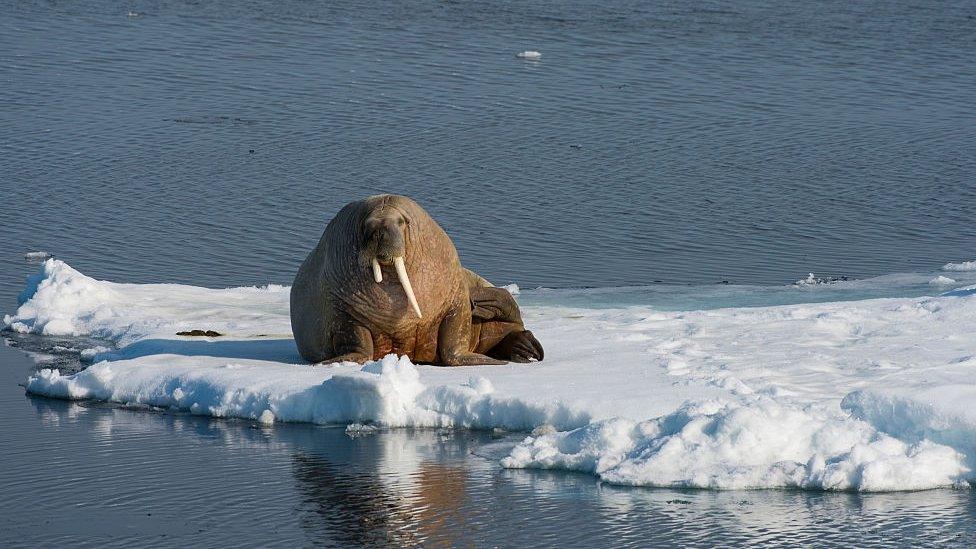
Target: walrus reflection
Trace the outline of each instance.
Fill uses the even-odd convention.
[[[315,249],[309,254],[297,272],[290,295],[292,329],[300,354],[309,362],[369,361],[391,353],[408,356],[415,362],[454,366],[543,360],[543,347],[523,323],[516,303],[507,290],[496,288],[476,274],[462,267],[452,240],[421,206],[405,196],[378,195],[346,205],[328,224]]]
[[[319,454],[298,453],[293,456],[294,474],[306,505],[302,508],[315,514],[303,518],[304,526],[313,531],[325,531],[341,545],[379,545],[412,546],[425,545],[452,546],[461,540],[455,539],[456,533],[466,531],[464,510],[470,502],[466,492],[468,473],[464,467],[453,467],[427,460],[421,462],[412,479],[412,484],[390,485],[383,482],[379,474],[374,471],[370,474],[338,467]],[[322,522],[318,524],[308,523],[313,520]]]

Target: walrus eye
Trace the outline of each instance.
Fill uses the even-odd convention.
[[[400,218],[397,223],[398,223],[398,225],[402,227],[403,226],[406,224],[405,220],[402,218]]]

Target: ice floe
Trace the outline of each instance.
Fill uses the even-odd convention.
[[[963,262],[953,262],[947,263],[943,265],[942,270],[946,271],[963,272],[969,272],[976,271],[976,261],[967,261]]]
[[[26,252],[24,256],[26,261],[33,263],[38,263],[50,258],[54,256],[50,253],[45,251],[34,251],[30,252]]]
[[[426,367],[392,355],[369,364],[303,364],[290,337],[287,287],[212,289],[163,284],[124,284],[95,280],[52,258],[29,280],[16,312],[3,318],[4,329],[25,333],[103,338],[109,346],[80,352],[92,365],[70,376],[46,367],[25,381],[27,392],[61,398],[94,399],[216,416],[248,418],[264,424],[294,421],[353,425],[349,433],[361,434],[380,427],[498,428],[531,432],[501,463],[506,467],[584,471],[615,484],[729,489],[787,487],[811,489],[905,490],[968,485],[976,476],[976,418],[971,411],[976,394],[976,337],[976,286],[932,296],[686,311],[661,311],[649,306],[568,308],[554,303],[525,306],[523,317],[547,348],[547,360],[538,364],[455,368]],[[191,338],[174,335],[189,329],[216,330],[221,338]]]

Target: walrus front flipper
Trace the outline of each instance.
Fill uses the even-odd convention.
[[[531,360],[542,361],[544,357],[544,351],[541,344],[529,330],[523,330],[521,331],[514,331],[505,336],[502,340],[488,351],[487,355],[498,359],[509,360],[513,362],[524,363],[530,362]]]
[[[336,323],[337,329],[330,336],[330,346],[328,356],[314,362],[326,363],[347,362],[355,362],[361,364],[373,359],[373,343],[371,333],[367,328],[351,323],[345,318],[346,322]]]

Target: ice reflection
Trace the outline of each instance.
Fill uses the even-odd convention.
[[[144,497],[179,509],[179,516],[209,524],[238,521],[239,536],[252,543],[273,540],[344,546],[418,546],[578,544],[615,546],[845,543],[866,547],[905,543],[964,545],[976,542],[976,496],[968,490],[875,494],[829,493],[777,490],[725,491],[645,489],[608,486],[585,474],[500,469],[497,459],[520,437],[461,431],[391,430],[351,438],[343,429],[290,423],[266,427],[251,422],[56,401],[30,397],[42,425],[90,456],[81,456],[85,473],[98,480],[114,504],[137,505]],[[189,498],[178,489],[155,488],[151,496],[130,489],[133,467],[143,479],[191,478],[201,495]],[[254,502],[274,524],[254,518],[245,520],[234,506],[216,502]],[[111,447],[111,462],[87,458],[103,455]],[[85,450],[84,438],[94,442],[94,450]],[[58,485],[50,485],[47,494],[58,495]]]

